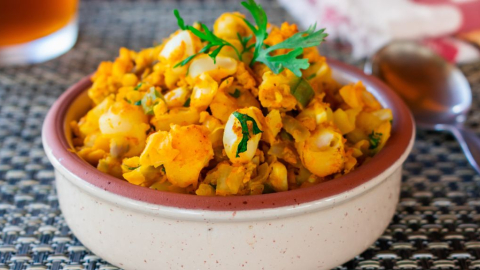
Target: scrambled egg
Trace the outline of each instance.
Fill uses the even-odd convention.
[[[80,119],[71,123],[74,143],[79,156],[100,170],[134,184],[158,190],[209,196],[244,195],[286,191],[310,186],[348,173],[367,161],[383,147],[390,136],[393,115],[389,109],[384,109],[374,96],[360,82],[342,86],[333,79],[326,60],[315,47],[305,48],[302,56],[309,64],[300,78],[286,68],[277,74],[260,62],[250,63],[256,38],[240,13],[225,13],[218,18],[213,27],[213,33],[232,45],[220,48],[215,59],[201,50],[207,44],[189,30],[178,30],[158,46],[136,52],[125,48],[120,49],[119,57],[114,62],[102,62],[92,78],[93,83],[88,92],[93,104],[92,109]],[[269,34],[264,43],[273,46],[300,32],[296,25],[285,23],[278,27],[269,24]],[[299,78],[312,91],[310,97],[299,86]],[[288,49],[275,50],[272,56],[289,53]],[[178,64],[187,58],[192,58],[182,66]],[[235,51],[243,52],[241,57]]]

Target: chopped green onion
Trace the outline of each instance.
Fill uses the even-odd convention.
[[[369,137],[369,141],[370,145],[369,149],[375,149],[380,145],[381,139],[383,134],[381,133],[377,133],[373,131],[368,135]]]
[[[262,194],[276,193],[274,192],[276,192],[272,185],[267,183],[266,184],[265,182],[264,187]]]
[[[183,105],[183,107],[189,107],[190,106],[191,98],[188,98]]]
[[[153,107],[158,103],[157,99],[161,99],[164,100],[163,96],[154,88],[156,87],[151,87],[149,91],[144,96],[141,101],[141,105],[146,115],[153,115]]]
[[[293,136],[283,129],[282,129],[279,134],[280,138],[285,141],[294,141],[294,140]]]
[[[302,108],[306,107],[313,98],[315,96],[315,92],[314,91],[308,82],[304,79],[300,77],[297,77],[292,81],[291,86],[291,93],[297,100],[302,107]]]

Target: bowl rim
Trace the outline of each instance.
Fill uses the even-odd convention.
[[[157,205],[189,209],[197,209],[219,211],[253,210],[293,206],[326,198],[346,192],[375,178],[396,163],[408,150],[415,133],[415,127],[412,115],[407,107],[394,91],[378,79],[365,73],[356,67],[343,63],[337,60],[326,58],[331,68],[354,79],[362,81],[367,88],[381,97],[381,102],[383,106],[392,110],[394,117],[392,128],[392,134],[382,150],[372,158],[370,162],[361,166],[352,172],[337,179],[317,184],[310,187],[283,192],[267,194],[242,196],[214,196],[210,197],[159,191],[131,184],[123,180],[102,172],[81,159],[75,152],[71,150],[65,135],[65,117],[71,103],[92,84],[90,76],[85,77],[65,91],[52,106],[47,115],[43,125],[42,134],[45,150],[50,152],[49,158],[54,158],[57,162],[51,162],[55,165],[63,166],[67,171],[88,183],[109,192],[135,200]]]

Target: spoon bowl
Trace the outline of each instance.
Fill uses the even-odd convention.
[[[432,128],[438,124],[453,124],[462,123],[471,106],[472,98],[471,90],[468,82],[460,70],[446,61],[428,48],[411,41],[396,41],[382,48],[372,57],[365,67],[365,72],[373,75],[384,81],[404,99],[410,108],[418,125]]]
[[[429,129],[449,131],[456,137],[472,166],[480,173],[480,140],[474,132],[463,127],[463,122],[465,121],[472,102],[472,95],[470,85],[461,71],[455,66],[446,61],[430,49],[412,41],[394,41],[381,49],[367,62],[364,69],[365,73],[373,75],[382,80],[401,96],[410,108],[419,127]]]

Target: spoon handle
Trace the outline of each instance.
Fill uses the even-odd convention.
[[[463,127],[455,126],[451,126],[450,130],[457,139],[460,144],[462,149],[466,156],[469,162],[476,171],[480,174],[480,138],[471,130]]]

